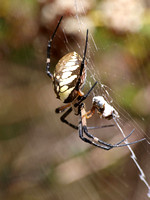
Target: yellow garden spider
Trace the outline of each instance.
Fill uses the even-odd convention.
[[[68,53],[59,60],[55,68],[54,75],[50,71],[50,59],[51,47],[53,39],[60,24],[63,17],[61,17],[48,43],[47,50],[47,61],[46,70],[47,74],[53,82],[54,90],[58,99],[62,101],[67,104],[55,109],[56,113],[60,113],[65,111],[68,107],[68,110],[60,117],[61,121],[65,123],[71,127],[79,131],[79,136],[83,141],[91,144],[105,150],[109,150],[115,147],[120,147],[125,146],[139,142],[144,140],[146,138],[126,144],[120,144],[123,142],[132,134],[134,130],[126,137],[115,145],[112,145],[100,140],[89,133],[87,126],[86,119],[92,117],[96,109],[100,116],[107,119],[118,118],[119,116],[116,110],[105,101],[103,97],[97,96],[93,98],[93,103],[92,109],[88,112],[85,111],[85,105],[83,102],[89,95],[92,90],[96,86],[97,82],[95,83],[85,95],[81,90],[85,82],[86,78],[86,66],[87,64],[85,59],[86,55],[88,40],[88,29],[86,33],[86,38],[84,52],[82,59],[79,54],[75,52]],[[66,118],[74,110],[74,114],[80,116],[80,121],[78,126],[75,125],[67,121]],[[101,126],[104,127],[113,126],[109,125],[107,126]],[[84,137],[84,132],[87,137]]]

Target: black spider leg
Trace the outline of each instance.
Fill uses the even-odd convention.
[[[83,126],[82,122],[82,118],[81,109],[80,112],[80,120],[78,128],[79,128],[79,136],[83,141],[93,145],[97,147],[101,148],[105,150],[109,150],[115,147],[123,147],[125,146],[134,144],[142,141],[146,139],[146,138],[141,139],[130,143],[122,144],[121,143],[125,141],[128,137],[129,138],[134,131],[134,129],[131,131],[129,135],[124,138],[124,139],[113,145],[111,144],[109,144],[103,141],[98,138],[93,136],[93,135],[88,132],[87,127],[88,126]],[[88,137],[92,139],[94,140],[92,141],[89,139],[83,136],[83,134],[84,132],[87,136]],[[85,106],[82,103],[81,107]],[[98,143],[95,143],[96,142]]]
[[[84,68],[85,60],[87,50],[88,38],[88,30],[87,28],[86,36],[85,47],[83,57],[81,64],[80,71],[80,75],[78,79],[78,81],[75,88],[78,92],[79,91],[79,87],[81,80],[82,73]]]
[[[95,137],[91,134],[88,132],[87,127],[83,127],[83,130],[86,135],[94,140],[95,140],[99,143],[104,145],[109,148],[106,150],[109,150],[115,147],[124,147],[125,146],[134,144],[140,142],[144,141],[146,138],[141,139],[133,142],[122,144],[121,143],[125,141],[125,140],[131,136],[134,131],[134,129],[128,134],[130,135],[128,135],[123,139],[117,143],[113,145],[105,142],[101,140],[96,137]]]
[[[78,130],[78,126],[75,125],[69,122],[65,119],[72,111],[72,107],[70,107],[60,118],[63,123],[65,123],[71,127],[77,130]]]
[[[88,130],[96,129],[103,128],[114,127],[116,125],[112,124],[108,124],[108,125],[97,126],[91,127],[87,127]]]
[[[89,95],[96,85],[97,83],[97,81],[96,81],[87,93],[81,97],[80,96],[80,101],[79,99],[78,103],[74,104],[74,107],[76,107],[80,105]]]
[[[53,79],[53,75],[50,71],[50,55],[52,42],[58,28],[60,24],[63,17],[61,17],[52,35],[49,41],[48,40],[47,51],[47,57],[46,68],[46,72],[48,76],[52,79]]]

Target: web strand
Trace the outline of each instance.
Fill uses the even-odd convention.
[[[146,177],[143,170],[139,164],[137,160],[137,158],[135,154],[130,145],[127,145],[128,148],[131,153],[131,156],[130,156],[138,169],[140,173],[139,176],[140,178],[144,183],[148,189],[148,191],[147,195],[150,199],[150,186],[146,180]],[[118,120],[114,118],[114,120],[118,128],[122,134],[124,138],[126,137],[120,125],[119,126],[119,122]],[[125,144],[129,143],[128,140],[125,140],[124,143],[127,143]]]

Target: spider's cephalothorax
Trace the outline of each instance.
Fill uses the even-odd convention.
[[[79,54],[78,54],[75,52],[71,52],[61,58],[57,64],[55,68],[54,74],[53,77],[54,90],[58,99],[59,99],[65,103],[68,103],[73,102],[74,99],[82,93],[80,90],[83,86],[86,78],[86,65],[84,62],[84,66],[81,77],[80,75],[80,71],[82,60],[82,59]],[[76,86],[79,80],[80,77],[80,82],[78,88],[76,88]]]

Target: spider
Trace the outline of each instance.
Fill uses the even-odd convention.
[[[50,58],[51,48],[54,37],[61,22],[62,18],[61,17],[48,43],[47,50],[47,55],[46,70],[47,74],[51,79],[53,83],[55,94],[56,92],[56,97],[66,104],[60,107],[56,108],[55,113],[61,113],[67,110],[60,118],[62,122],[79,131],[79,136],[83,141],[91,144],[105,150],[109,150],[115,147],[120,147],[125,146],[139,142],[145,140],[143,139],[134,142],[125,144],[120,144],[123,142],[132,134],[134,130],[126,137],[122,140],[116,144],[112,145],[102,141],[92,135],[88,132],[88,128],[87,126],[86,119],[91,118],[94,113],[96,109],[98,113],[101,117],[108,119],[118,118],[119,116],[116,110],[106,102],[102,96],[98,96],[94,97],[91,110],[87,112],[85,110],[85,105],[83,102],[89,95],[96,85],[98,83],[96,82],[85,95],[81,90],[84,85],[86,78],[86,65],[87,67],[86,59],[86,55],[88,40],[88,30],[87,28],[86,36],[84,52],[82,59],[79,54],[75,52],[71,52],[62,57],[58,62],[56,66],[53,75],[50,71],[50,63],[51,65]],[[67,121],[66,118],[73,110],[75,115],[79,115],[80,117],[79,125],[77,126]],[[114,126],[112,125],[105,126],[101,126],[101,128],[105,127]],[[84,132],[88,138],[83,136]],[[97,127],[92,127],[95,128]]]

